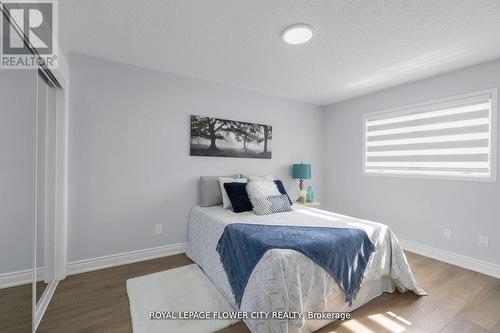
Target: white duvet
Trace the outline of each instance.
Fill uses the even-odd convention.
[[[381,281],[385,276],[391,284],[381,290],[393,292],[395,286],[401,293],[410,290],[419,295],[425,295],[425,291],[418,287],[398,241],[387,225],[350,217],[312,208],[295,206],[294,211],[263,216],[259,216],[251,212],[237,214],[221,206],[207,207],[194,207],[190,216],[187,255],[204,270],[207,275],[236,310],[235,301],[227,277],[216,250],[216,245],[226,225],[233,223],[245,223],[334,227],[343,227],[364,230],[377,249],[372,254],[364,274],[363,285],[369,285],[371,281]],[[328,311],[348,311],[363,304],[356,301],[350,309],[343,301],[341,308],[332,309],[328,302],[337,295],[343,296],[343,292],[330,274],[303,254],[293,250],[274,249],[266,252],[254,269],[245,289],[240,308],[241,311],[261,311],[270,312],[277,311],[302,313]],[[305,326],[304,317],[296,319],[288,320],[253,319],[244,321],[253,333],[285,333],[292,331],[304,333],[309,331]]]

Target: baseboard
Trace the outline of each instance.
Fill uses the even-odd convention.
[[[147,249],[134,251],[107,256],[71,262],[67,264],[67,275],[72,275],[112,267],[163,257],[177,254],[184,253],[186,249],[187,243],[175,244]],[[24,270],[20,271],[0,274],[0,289],[7,288],[30,283],[32,282],[32,270]],[[43,280],[44,276],[44,268],[40,268],[37,272],[37,280]]]
[[[32,278],[33,278],[31,269],[25,270],[14,272],[0,274],[0,289],[12,287],[25,284],[32,283]],[[39,281],[43,280],[45,272],[45,268],[39,268],[37,271],[37,280]]]
[[[399,241],[404,250],[428,257],[477,272],[498,278],[500,278],[500,265],[495,264],[447,251],[435,248],[407,240],[399,239]]]
[[[176,244],[129,252],[121,253],[107,256],[71,262],[67,264],[67,274],[70,275],[93,271],[111,267],[123,265],[167,256],[184,253],[186,249],[187,243],[179,243]]]

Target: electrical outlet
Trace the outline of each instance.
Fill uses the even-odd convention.
[[[479,235],[478,238],[478,245],[484,247],[488,247],[489,245],[489,241],[487,236],[483,235]]]
[[[163,232],[163,224],[156,224],[155,229],[155,234],[158,235],[162,234]]]
[[[449,239],[453,238],[452,237],[452,233],[451,229],[445,228],[443,231],[443,237]]]

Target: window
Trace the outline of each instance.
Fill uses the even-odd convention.
[[[471,180],[495,181],[496,167],[496,119],[497,89],[493,89],[382,112],[364,114],[364,175],[391,175]]]

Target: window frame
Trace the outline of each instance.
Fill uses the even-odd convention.
[[[362,170],[362,176],[409,178],[431,179],[442,180],[450,180],[480,182],[496,182],[497,170],[497,156],[498,152],[497,148],[498,110],[498,88],[490,88],[469,93],[431,100],[429,101],[407,105],[380,111],[364,113],[362,116]],[[469,98],[476,96],[486,94],[491,95],[490,124],[490,177],[484,177],[433,175],[391,173],[390,171],[377,173],[375,172],[366,172],[367,154],[367,133],[366,126],[367,118],[376,115],[404,115],[417,108],[422,108],[424,113],[426,107],[432,108],[437,104],[451,103],[457,100]]]

